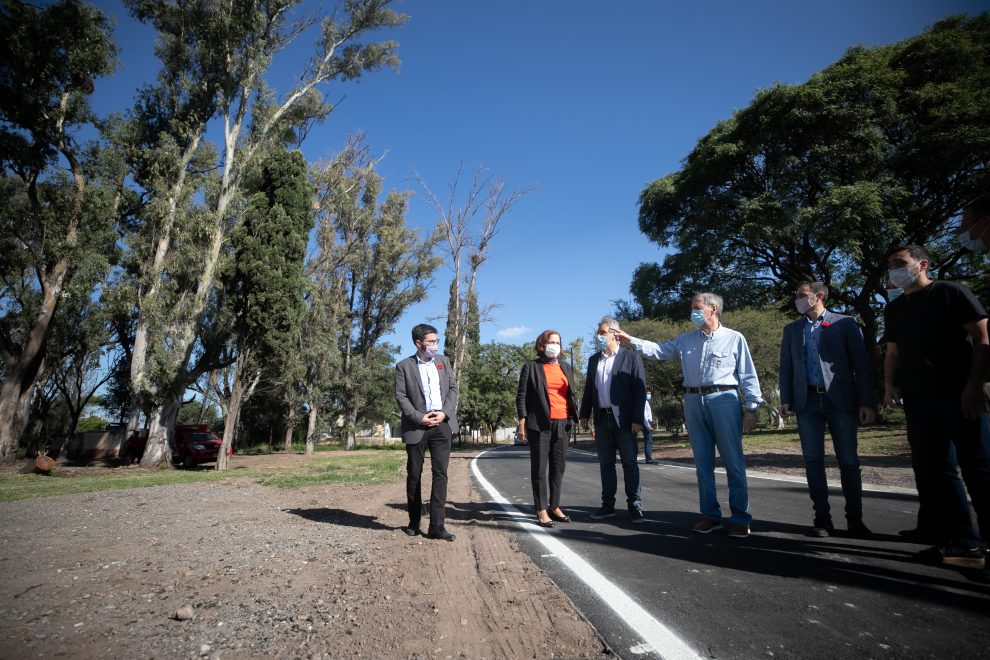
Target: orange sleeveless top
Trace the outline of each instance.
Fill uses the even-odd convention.
[[[567,397],[569,389],[569,384],[559,364],[551,363],[545,363],[543,366],[548,389],[548,394],[551,420],[564,420],[568,418],[568,410]]]

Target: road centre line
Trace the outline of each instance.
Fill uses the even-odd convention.
[[[542,528],[532,524],[526,524],[523,528],[561,561],[573,574],[590,588],[647,644],[664,659],[701,659],[699,655],[668,627],[658,621],[617,586],[606,578],[579,555],[558,539]],[[513,516],[529,518],[508,501],[481,473],[477,460],[493,449],[479,453],[471,462],[471,469],[478,482],[487,492],[490,498]],[[642,646],[637,645],[637,653],[643,653]]]

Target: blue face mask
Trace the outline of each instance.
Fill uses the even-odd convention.
[[[608,343],[607,335],[596,335],[595,338],[596,348],[603,349],[607,347]]]
[[[894,288],[892,289],[888,289],[886,293],[887,293],[888,301],[892,301],[903,293],[903,289],[899,288]]]
[[[700,328],[705,322],[706,318],[702,310],[692,310],[690,318],[692,322],[696,328]]]

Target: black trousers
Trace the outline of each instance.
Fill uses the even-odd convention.
[[[565,469],[568,440],[567,426],[571,423],[567,420],[553,420],[549,430],[543,431],[531,428],[525,429],[530,451],[531,463],[531,480],[536,510],[554,510],[559,506],[562,480]]]
[[[430,508],[430,530],[438,530],[444,527],[444,509],[446,500],[448,479],[447,472],[451,447],[451,429],[446,421],[426,430],[422,439],[418,444],[406,444],[407,460],[407,501],[410,528],[419,528],[422,510],[421,477],[425,459],[425,450],[429,448],[431,461],[432,479]]]
[[[940,544],[951,541],[970,548],[979,543],[981,534],[985,540],[990,534],[990,442],[981,437],[980,421],[963,418],[958,399],[940,400],[917,397],[905,397],[905,410],[908,436],[919,497],[919,527],[934,533]],[[976,510],[980,534],[974,530],[966,489]],[[963,476],[960,481],[957,465]]]

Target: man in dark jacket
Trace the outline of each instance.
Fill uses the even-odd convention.
[[[645,521],[641,510],[640,483],[637,455],[636,435],[643,429],[646,394],[645,368],[639,352],[620,348],[615,332],[620,326],[614,318],[606,316],[600,321],[596,339],[601,349],[589,359],[586,381],[579,415],[583,427],[587,429],[590,416],[594,414],[596,448],[600,467],[602,490],[602,506],[591,517],[596,520],[615,516],[614,506],[617,484],[615,465],[615,455],[618,450],[622,466],[629,520],[637,524]]]

